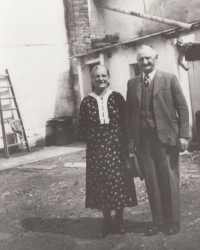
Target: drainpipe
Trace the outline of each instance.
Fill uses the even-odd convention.
[[[188,71],[189,69],[189,68],[184,60],[183,60],[188,49],[188,48],[192,46],[192,43],[183,43],[183,41],[181,37],[179,39],[178,37],[177,43],[178,44],[176,44],[179,51],[178,63],[184,70]]]
[[[132,11],[127,11],[114,7],[112,7],[108,5],[106,5],[99,3],[99,0],[94,0],[94,2],[97,6],[97,7],[105,9],[116,12],[125,14],[130,15],[141,18],[146,19],[157,22],[162,23],[169,25],[175,26],[180,28],[190,30],[192,28],[192,24],[185,23],[173,20],[168,19],[155,16],[147,14],[134,12]]]

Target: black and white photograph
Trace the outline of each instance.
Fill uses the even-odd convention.
[[[200,0],[7,0],[0,0],[0,250],[200,250]]]

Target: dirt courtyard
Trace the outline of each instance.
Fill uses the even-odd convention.
[[[200,152],[195,152],[181,157],[181,206],[182,210],[181,231],[179,234],[172,236],[167,236],[161,233],[155,236],[149,237],[144,237],[144,232],[151,220],[151,216],[144,184],[137,177],[135,180],[139,205],[134,208],[125,208],[125,226],[127,233],[124,235],[110,235],[104,239],[99,239],[98,233],[103,221],[101,213],[96,210],[84,209],[85,195],[85,168],[68,168],[64,166],[65,163],[74,162],[81,165],[85,162],[85,150],[82,151],[61,156],[13,169],[0,172],[0,239],[0,250],[111,250],[135,250],[139,249],[146,250],[200,250],[200,194],[199,190],[200,178]]]

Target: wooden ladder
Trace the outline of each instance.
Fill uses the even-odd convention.
[[[28,143],[27,138],[22,119],[17,102],[15,95],[15,94],[11,80],[9,74],[8,70],[7,69],[5,70],[6,74],[4,75],[0,75],[0,85],[1,85],[1,81],[2,79],[7,81],[7,84],[5,86],[0,86],[0,90],[3,89],[5,89],[6,95],[6,97],[2,97],[2,96],[4,92],[0,92],[0,115],[2,131],[2,135],[4,147],[5,154],[6,158],[9,158],[9,148],[15,146],[22,144],[18,142],[17,132],[6,133],[5,124],[6,123],[8,123],[14,119],[13,111],[16,111],[18,118],[21,122],[23,137],[24,138],[27,151],[30,152],[30,148]],[[14,135],[15,141],[15,143],[9,144],[8,145],[7,136]],[[11,107],[4,108],[1,102],[5,100],[9,100],[9,106]],[[7,112],[10,111],[12,115],[8,118],[4,118],[4,112]],[[16,107],[12,107],[12,103],[14,103],[14,106]]]

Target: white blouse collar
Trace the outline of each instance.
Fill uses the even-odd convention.
[[[97,101],[99,114],[100,124],[109,124],[108,108],[107,104],[108,98],[113,91],[109,89],[108,89],[106,93],[102,96],[101,95],[99,96],[93,92],[89,94],[90,96],[94,97]]]

